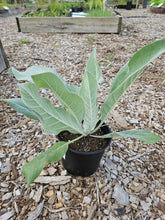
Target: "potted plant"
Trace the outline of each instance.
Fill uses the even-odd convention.
[[[61,76],[55,71],[47,67],[41,66],[33,66],[29,68],[24,72],[20,72],[13,68],[9,71],[19,80],[28,80],[29,82],[19,84],[21,98],[7,99],[1,99],[1,101],[6,101],[12,108],[28,117],[36,120],[40,120],[43,126],[45,133],[58,135],[59,141],[49,149],[39,155],[28,163],[23,166],[22,171],[27,180],[28,185],[32,183],[39,175],[47,162],[50,163],[58,161],[63,157],[63,162],[65,167],[73,163],[73,154],[76,153],[76,157],[75,162],[82,163],[81,153],[85,160],[83,168],[90,169],[86,166],[87,160],[90,165],[96,158],[97,160],[97,165],[99,165],[99,161],[105,149],[110,142],[111,138],[124,137],[129,137],[136,138],[149,144],[153,144],[161,140],[156,134],[144,129],[136,130],[129,130],[118,132],[111,132],[107,126],[105,126],[105,121],[109,113],[123,94],[145,68],[147,64],[163,53],[165,52],[165,38],[154,42],[144,47],[133,55],[129,62],[122,67],[116,76],[113,82],[106,98],[98,113],[97,96],[97,91],[102,75],[98,64],[96,60],[96,48],[91,54],[87,63],[81,86],[71,85],[67,84]],[[40,88],[46,88],[51,90],[59,100],[60,105],[54,107],[47,98],[41,97],[38,90]],[[92,148],[87,150],[87,152],[81,152],[87,148],[91,140],[95,142],[92,142]],[[73,166],[68,170],[74,173]],[[78,163],[74,168],[79,169]],[[74,147],[76,143],[79,147]],[[98,146],[94,143],[98,142]]]

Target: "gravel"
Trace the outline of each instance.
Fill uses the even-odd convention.
[[[0,168],[1,172],[0,179],[0,219],[20,220],[25,219],[83,219],[106,219],[161,219],[165,219],[165,170],[164,166],[165,156],[164,140],[165,104],[165,95],[164,91],[165,81],[165,53],[149,64],[142,74],[120,100],[115,107],[114,112],[107,118],[107,122],[113,131],[119,131],[132,128],[145,128],[158,133],[163,140],[157,144],[149,145],[133,139],[115,139],[105,153],[97,172],[90,177],[83,178],[70,176],[64,169],[61,162],[46,165],[39,179],[29,188],[21,172],[22,166],[41,152],[53,145],[58,140],[52,135],[45,135],[39,122],[31,121],[13,110],[5,103],[0,102],[0,146]],[[46,33],[42,34],[18,33],[14,16],[0,19],[0,26],[1,40],[11,66],[23,71],[33,65],[45,65],[55,69],[69,83],[80,84],[87,60],[93,48],[97,46],[97,59],[103,72],[104,82],[99,89],[98,101],[101,106],[107,94],[113,79],[118,71],[130,58],[137,50],[151,42],[165,37],[165,14],[151,14],[148,9],[116,10],[123,16],[122,31],[121,35],[109,34],[60,34]],[[7,70],[0,74],[0,98],[8,98],[19,97],[19,93],[16,79],[8,74]],[[29,43],[23,44],[19,43],[19,39],[29,39]],[[123,126],[121,127],[119,120],[114,120],[120,116]],[[116,193],[119,188],[121,193]],[[114,54],[112,59],[110,55]]]

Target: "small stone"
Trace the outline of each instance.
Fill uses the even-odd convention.
[[[35,191],[33,189],[30,193],[29,199],[30,197],[30,199],[33,198]]]
[[[147,197],[146,200],[147,203],[150,207],[151,205],[153,200],[151,198]]]
[[[51,214],[50,216],[50,220],[54,220],[58,218],[59,216],[55,214]]]
[[[10,193],[6,193],[4,196],[3,194],[2,201],[10,199],[12,196],[12,192],[8,192]]]
[[[63,192],[65,191],[65,186],[61,185],[63,186],[60,186],[60,191]]]
[[[102,159],[100,162],[100,167],[103,167],[104,163],[105,165],[105,160]]]
[[[52,196],[48,199],[48,203],[51,205],[55,204],[54,203],[54,195]]]
[[[99,84],[101,84],[105,83],[105,80],[102,76],[99,82]]]
[[[111,177],[112,179],[116,179],[117,177],[115,174],[111,173]]]
[[[130,181],[131,180],[127,177],[123,179],[122,178],[122,182],[125,184],[123,185],[127,185]]]
[[[86,217],[86,211],[83,211],[83,217]]]
[[[120,143],[118,143],[118,147],[120,148],[124,148],[124,145]]]
[[[104,184],[99,183],[98,187],[99,185],[99,189],[101,189],[106,185]]]
[[[35,200],[37,204],[40,200],[42,194],[43,188],[42,184],[37,191],[36,194],[36,199]]]
[[[63,192],[63,198],[66,200],[70,199],[69,198],[69,194],[67,192]]]
[[[47,176],[48,174],[49,173],[45,170],[41,170],[43,171],[39,174],[42,176]]]
[[[72,179],[73,184],[76,184],[77,180],[76,179]]]
[[[83,188],[79,187],[74,188],[79,192],[82,190],[82,189]]]
[[[57,191],[57,199],[60,200],[62,199],[61,195],[61,191]]]
[[[72,189],[71,192],[72,194],[77,196],[78,198],[79,196],[80,195],[78,191],[74,189]]]
[[[54,194],[53,190],[48,191],[45,195],[48,197],[50,197]]]
[[[128,220],[128,215],[126,214],[122,216],[122,220]]]
[[[16,191],[15,189],[15,194],[16,196],[20,196],[21,194],[20,190],[18,188]]]
[[[8,188],[9,186],[9,184],[4,182],[2,182],[1,184],[0,182],[0,186],[3,187]]]
[[[136,199],[137,201],[136,197],[135,197],[131,195],[130,194],[129,201],[132,203],[136,203]]]
[[[139,197],[141,200],[145,200],[149,193],[149,192],[148,188],[144,188],[140,191],[139,196]]]
[[[56,169],[53,167],[49,167],[47,170],[49,174],[50,175],[54,175],[57,170],[58,169]]]
[[[91,198],[87,196],[85,196],[83,200],[83,203],[90,204],[91,200]]]
[[[60,202],[55,204],[56,208],[56,209],[64,207],[62,206],[64,205]]]
[[[106,167],[109,171],[117,169],[117,165],[116,164],[112,162],[113,161],[108,158],[106,158],[105,161],[105,165]]]
[[[6,155],[1,153],[0,151],[0,159],[5,157]]]
[[[6,162],[4,163],[2,163],[1,169],[1,173],[7,173],[11,170],[11,166],[10,159],[8,158],[6,158]]]
[[[135,182],[134,181],[131,185],[131,189],[136,193],[140,192],[144,187],[143,185]]]
[[[131,119],[130,122],[132,124],[136,124],[140,121],[137,119]]]
[[[136,210],[137,209],[137,205],[136,205],[132,203],[129,205],[134,209]]]
[[[32,206],[30,210],[33,211],[36,209],[36,206]]]
[[[67,175],[67,171],[65,170],[61,172],[61,176],[66,176]]]
[[[118,216],[126,214],[125,213],[125,207],[123,207],[115,209],[115,214]]]
[[[116,219],[110,212],[109,219],[112,220],[116,220]]]
[[[6,192],[8,192],[8,188],[0,188],[0,192],[8,193]]]
[[[104,211],[103,211],[105,215],[109,215],[109,210],[108,209],[104,209]]]
[[[165,201],[165,194],[163,194],[160,192],[159,191],[158,195],[161,199]]]
[[[116,199],[119,204],[122,205],[128,206],[129,204],[129,196],[127,192],[118,184],[116,184],[114,188],[114,192],[112,196],[112,198]]]
[[[67,213],[65,211],[61,213],[62,217],[63,220],[68,219]]]
[[[148,203],[147,203],[144,201],[140,201],[140,203],[142,207],[142,208],[144,211],[148,211],[149,207]]]
[[[164,214],[165,212],[165,203],[164,203],[160,201],[159,200],[158,206],[157,206],[159,210],[161,210]]]
[[[120,158],[114,155],[113,158],[115,162],[120,162]]]

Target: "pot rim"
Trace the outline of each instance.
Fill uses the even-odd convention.
[[[68,150],[74,153],[81,155],[89,155],[98,154],[103,151],[111,144],[112,138],[105,138],[108,139],[108,142],[104,148],[94,151],[86,151],[88,152],[83,151],[79,151],[75,150],[70,147],[68,147]]]
[[[79,155],[87,155],[100,154],[98,153],[102,152],[111,144],[112,138],[106,138],[106,140],[108,140],[107,144],[101,149],[94,151],[90,151],[84,152],[86,151],[80,151],[73,149],[72,149],[69,145],[68,150]],[[107,122],[103,122],[102,126],[106,126],[106,129],[110,132],[108,132],[104,134],[112,133],[111,129],[110,128],[106,123]],[[57,135],[57,137],[60,141],[59,135]],[[100,122],[99,120],[98,124]]]

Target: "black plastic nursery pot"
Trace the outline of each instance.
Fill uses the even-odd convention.
[[[127,1],[126,9],[129,10],[131,10],[132,6],[132,1]]]
[[[64,156],[63,155],[62,162],[64,167],[69,173],[73,175],[78,176],[86,177],[92,175],[97,169],[99,167],[100,161],[103,155],[105,150],[110,144],[112,140],[112,138],[108,138],[105,140],[107,140],[106,144],[102,149],[95,151],[91,151],[87,152],[79,151],[73,149],[69,146],[68,150]],[[104,132],[104,134],[110,133],[111,132],[110,128],[106,125],[104,124],[101,128]]]

